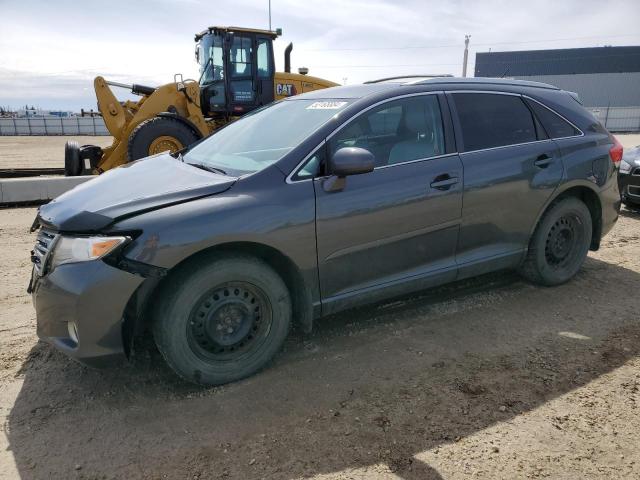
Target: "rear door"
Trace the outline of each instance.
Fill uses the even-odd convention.
[[[319,271],[324,312],[327,313],[360,303],[408,292],[442,281],[452,280],[456,277],[455,253],[462,203],[462,166],[459,156],[446,148],[440,102],[447,103],[432,94],[392,100],[373,108],[352,120],[328,141],[324,155],[332,155],[338,148],[354,146],[367,149],[375,155],[377,165],[374,171],[367,174],[346,177],[343,188],[337,191],[325,189],[328,176],[315,179],[317,244]],[[311,158],[310,162],[320,163],[322,159]],[[323,154],[321,148],[316,156]]]
[[[541,210],[561,180],[563,173],[563,165],[555,143],[550,139],[520,95],[490,92],[455,92],[447,95],[454,115],[458,145],[465,174],[461,227],[456,256],[462,278],[498,268],[515,266],[520,260],[523,251],[527,246],[531,232]]]

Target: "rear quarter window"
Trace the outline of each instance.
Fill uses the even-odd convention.
[[[573,126],[561,117],[546,107],[536,101],[527,99],[527,102],[546,131],[550,138],[560,138],[580,135],[580,131]]]
[[[536,141],[537,137],[534,119],[532,113],[519,96],[481,93],[452,93],[460,123],[465,151],[470,151],[512,145]]]

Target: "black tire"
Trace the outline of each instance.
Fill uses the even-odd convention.
[[[622,202],[623,205],[628,208],[634,210],[636,210],[640,208],[640,202],[634,202],[627,199],[623,199]]]
[[[542,217],[530,241],[526,259],[521,269],[521,274],[530,281],[539,285],[552,286],[561,284],[572,278],[578,272],[586,257],[592,240],[592,221],[589,209],[583,202],[576,198],[570,197],[558,201],[552,204]]]
[[[154,117],[140,123],[133,131],[130,135],[127,148],[128,157],[128,161],[132,161],[149,156],[158,152],[150,152],[153,142],[159,138],[164,136],[173,138],[184,148],[198,140],[199,136],[195,131],[183,122],[177,119],[169,117]]]
[[[65,144],[65,165],[64,169],[65,173],[65,176],[77,176],[81,174],[82,170],[82,165],[80,155],[80,148],[78,142],[74,141],[67,141]]]
[[[158,348],[170,367],[185,380],[202,385],[218,385],[238,380],[248,376],[263,368],[273,357],[281,347],[289,331],[292,313],[290,296],[287,287],[278,274],[262,261],[248,256],[235,255],[188,266],[167,279],[154,310],[153,333]]]

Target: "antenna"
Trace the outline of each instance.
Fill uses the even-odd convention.
[[[271,17],[271,0],[268,1],[268,5],[269,23],[269,30],[271,31],[272,26]]]

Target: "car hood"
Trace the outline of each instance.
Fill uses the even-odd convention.
[[[623,160],[631,165],[636,166],[640,166],[640,145],[633,148],[623,150]]]
[[[36,222],[54,230],[72,232],[96,232],[104,229],[120,219],[166,206],[189,201],[223,192],[230,188],[238,179],[202,170],[184,163],[167,154],[162,154],[137,161],[109,171],[70,190],[40,208]]]

